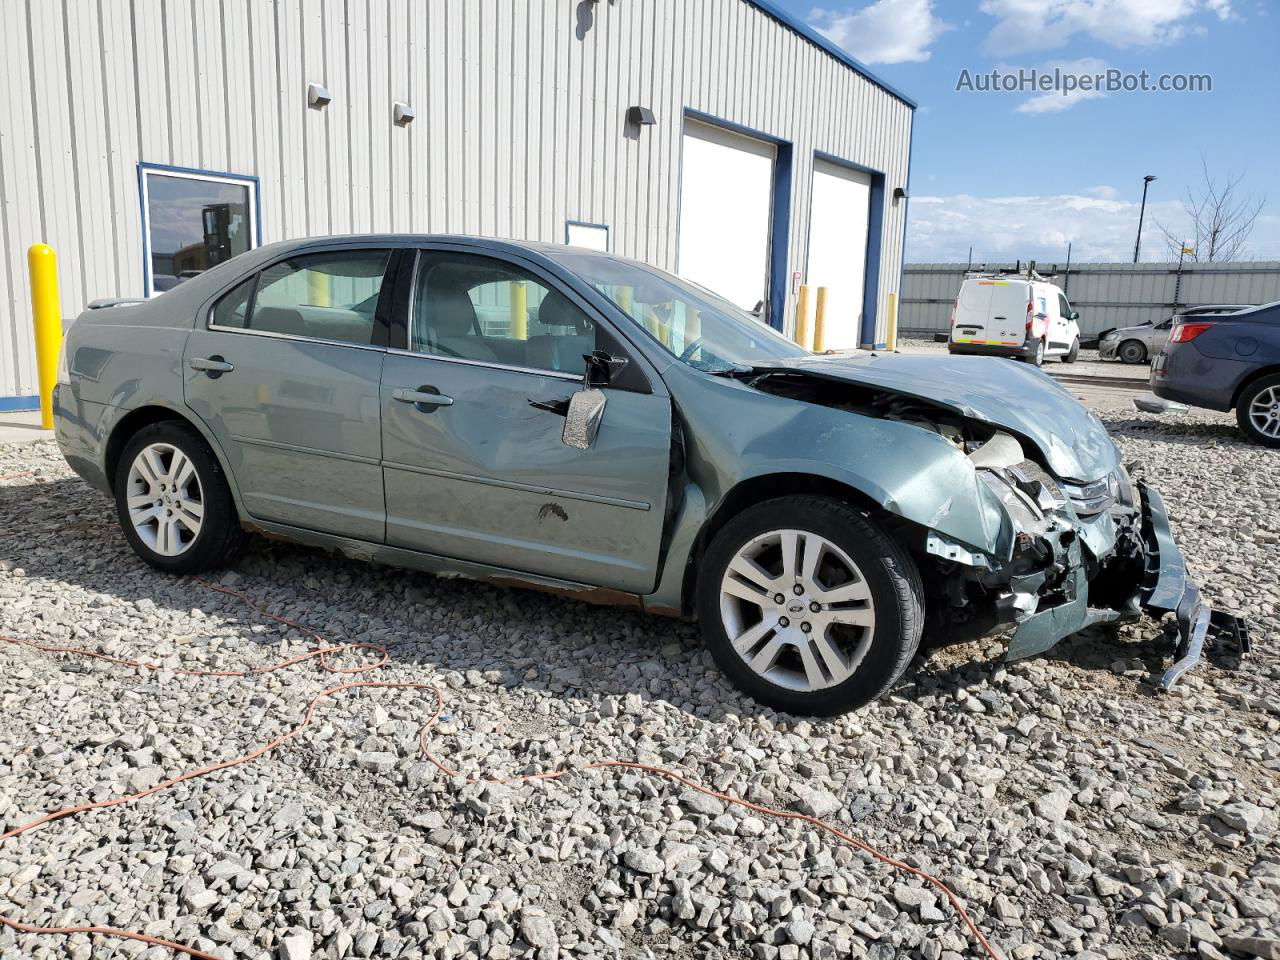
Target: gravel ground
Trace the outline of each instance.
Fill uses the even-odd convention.
[[[259,539],[222,581],[335,640],[389,643],[392,661],[371,679],[436,682],[447,699],[432,750],[466,774],[514,774],[614,756],[662,765],[757,802],[818,813],[886,852],[945,877],[995,944],[1010,958],[1280,957],[1280,662],[1273,644],[1280,629],[1280,454],[1243,444],[1226,418],[1195,413],[1163,421],[1118,408],[1102,413],[1129,458],[1143,460],[1170,503],[1179,540],[1212,599],[1252,617],[1258,648],[1243,664],[1218,649],[1167,698],[1150,686],[1165,650],[1152,623],[1072,637],[1042,659],[1002,666],[998,641],[948,649],[916,663],[891,697],[852,716],[822,723],[765,712],[733,691],[710,664],[691,626],[542,595],[374,567]],[[575,771],[560,780],[503,788],[468,786],[417,757],[417,732],[435,705],[426,692],[365,689],[323,703],[310,729],[267,757],[120,807],[67,818],[0,845],[0,911],[36,924],[109,924],[186,942],[221,957],[564,957],[949,958],[978,954],[938,892],[796,822],[774,821],[633,771]],[[104,799],[249,750],[296,725],[308,700],[335,680],[313,663],[250,679],[203,679],[148,672],[0,644],[0,829],[74,802]],[[190,668],[262,666],[312,648],[312,640],[199,583],[154,574],[127,551],[107,500],[74,478],[48,442],[0,448],[0,476],[35,471],[0,483],[0,633]],[[0,957],[170,957],[165,949],[106,939],[38,937],[0,929]]]

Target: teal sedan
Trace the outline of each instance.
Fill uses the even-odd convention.
[[[1010,658],[1034,655],[1089,624],[1176,613],[1181,633],[1166,685],[1195,660],[1212,618],[1188,576],[1157,491],[1131,478],[1100,422],[1039,371],[990,359],[863,354],[816,357],[704,289],[639,262],[568,247],[437,236],[360,236],[278,242],[233,258],[148,301],[88,310],[71,325],[55,397],[57,439],[71,467],[114,498],[124,536],[143,561],[181,575],[224,565],[250,531],[402,567],[493,580],[698,620],[708,648],[733,682],[764,704],[794,712],[828,714],[858,707],[886,693],[923,642],[946,644],[1008,629]]]

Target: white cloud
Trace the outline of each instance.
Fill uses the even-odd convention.
[[[934,14],[932,0],[877,0],[849,13],[816,8],[810,16],[810,24],[829,39],[850,52],[855,57],[869,64],[880,63],[919,62],[930,59],[930,45],[951,27]]]
[[[1107,185],[1101,185],[1089,188],[1086,188],[1083,192],[1084,195],[1095,199],[1108,200],[1115,200],[1119,194],[1115,187]]]
[[[1176,42],[1197,26],[1189,21],[1201,14],[1209,14],[1225,21],[1234,15],[1229,0],[981,0],[980,11],[998,19],[987,40],[988,49],[996,53],[1012,53],[1061,47],[1079,33],[1114,47],[1153,46]]]
[[[968,195],[912,197],[910,202],[907,249],[908,262],[964,262],[972,245],[974,262],[996,262],[1033,259],[1048,263],[1065,261],[1067,244],[1072,243],[1074,261],[1121,262],[1131,260],[1138,219],[1138,202],[1114,200],[1115,192],[1111,187],[1097,187],[1080,194],[1042,196],[978,197]],[[1146,260],[1166,260],[1164,242],[1155,221],[1178,226],[1185,220],[1179,201],[1148,202],[1142,252]]]
[[[1108,94],[1103,91],[1095,89],[1086,90],[1077,88],[1064,93],[1060,91],[1049,91],[1030,97],[1015,108],[1017,112],[1035,114],[1063,112],[1081,102],[1105,98]],[[1072,61],[1061,61],[1043,65],[1038,68],[1041,74],[1051,74],[1055,69],[1059,69],[1065,74],[1072,74],[1076,76],[1103,74],[1109,68],[1106,62],[1096,58],[1083,58]]]

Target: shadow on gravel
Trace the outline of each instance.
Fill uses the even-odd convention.
[[[321,550],[271,541],[254,536],[231,570],[205,575],[210,582],[227,583],[279,614],[297,620],[332,641],[365,640],[388,644],[394,665],[420,665],[438,670],[502,672],[502,684],[590,700],[632,694],[665,701],[708,720],[756,709],[705,664],[694,625],[625,608],[599,606],[552,594],[365,563]],[[280,630],[242,602],[186,579],[156,572],[136,557],[119,531],[113,502],[76,478],[0,487],[0,563],[24,569],[26,576],[182,613],[197,608],[245,627],[246,641],[274,645]],[[267,633],[251,634],[248,627],[266,624]],[[715,686],[716,695],[707,706],[707,685]],[[692,683],[705,688],[695,695]]]
[[[235,587],[334,641],[367,639],[389,644],[394,663],[458,671],[501,671],[503,684],[590,700],[629,694],[666,701],[704,719],[719,720],[727,713],[760,713],[763,709],[734,691],[704,656],[695,625],[626,609],[597,606],[555,595],[368,564],[319,550],[253,538],[234,568]],[[197,607],[246,627],[245,640],[273,645],[279,635],[273,624],[264,635],[247,632],[266,620],[235,599],[188,580],[155,572],[132,554],[118,529],[113,502],[77,479],[0,487],[0,561],[41,579],[183,613]],[[1043,657],[1110,674],[1120,660],[1132,671],[1140,661],[1152,677],[1140,686],[1155,695],[1154,680],[1170,661],[1174,643],[1146,619],[1133,628],[1096,627],[1063,641]],[[893,695],[911,701],[987,685],[985,679],[1004,660],[981,652],[993,643],[991,639],[930,651],[912,665]],[[1239,665],[1234,650],[1206,650],[1206,659],[1229,670]]]
[[[1158,420],[1134,417],[1127,419],[1113,419],[1107,417],[1107,431],[1114,437],[1123,437],[1141,440],[1158,440],[1164,442],[1203,446],[1208,441],[1221,441],[1244,447],[1254,447],[1233,424],[1212,424],[1182,421],[1177,419]]]

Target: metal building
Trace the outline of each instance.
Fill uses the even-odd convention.
[[[836,47],[763,0],[17,0],[6,0],[0,59],[6,66],[0,102],[0,409],[34,406],[35,378],[25,251],[32,242],[49,242],[60,256],[62,313],[72,317],[95,298],[152,295],[246,248],[278,239],[366,231],[451,232],[595,245],[678,272],[716,290],[781,329],[790,329],[799,283],[828,286],[828,346],[880,343],[900,283],[914,104]]]

